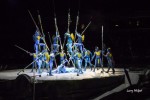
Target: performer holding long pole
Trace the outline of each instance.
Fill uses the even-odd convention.
[[[49,50],[49,49],[45,40],[45,39],[44,35],[45,37],[43,30],[41,19],[39,12],[40,11],[36,11],[38,12],[38,17],[41,28],[42,36],[43,36],[43,40],[45,44],[47,49]]]
[[[67,33],[70,34],[70,30],[69,29],[71,20],[70,17],[70,10],[69,8],[68,15],[68,24]],[[63,49],[65,44],[66,39],[66,35],[63,43]]]
[[[84,30],[82,31],[81,36],[84,34],[84,33],[90,25],[92,21],[91,19],[90,22],[87,25]],[[76,44],[77,40],[75,41]],[[91,18],[92,19],[92,18]]]
[[[52,44],[49,32],[48,33],[49,38],[50,42],[50,44],[52,47]],[[57,63],[55,58],[54,61],[57,69]],[[53,48],[51,47],[51,51],[53,51]],[[54,55],[54,57],[55,57],[55,56]]]
[[[54,19],[55,23],[56,35],[57,36],[60,36],[57,24],[56,14],[55,11],[55,7],[54,0],[53,0],[54,10]],[[62,43],[61,42],[61,38],[59,37],[60,47],[61,45],[61,50],[63,50]]]

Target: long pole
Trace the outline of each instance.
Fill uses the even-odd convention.
[[[103,24],[102,26],[102,54],[103,52]],[[102,57],[102,68],[103,66],[103,55]]]
[[[38,12],[38,17],[41,29],[41,30],[43,37],[43,41],[45,44],[47,49],[50,51],[49,46],[48,48],[44,35],[45,37],[43,30],[41,19],[39,12],[40,11],[36,11]]]
[[[36,23],[30,11],[28,9],[28,13],[29,13],[31,18],[35,25],[38,30],[39,31],[40,31],[39,28]]]

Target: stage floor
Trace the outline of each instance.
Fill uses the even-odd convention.
[[[109,73],[101,73],[101,69],[97,70],[96,68],[95,72],[94,72],[89,69],[88,68],[85,72],[84,70],[82,75],[81,73],[78,77],[77,74],[77,73],[72,71],[73,70],[75,69],[73,68],[68,68],[66,69],[71,71],[69,72],[70,73],[61,73],[59,74],[55,73],[54,74],[55,70],[53,70],[53,76],[49,76],[46,74],[48,74],[46,70],[45,70],[41,73],[41,77],[39,77],[39,75],[36,71],[35,73],[31,72],[31,69],[25,69],[24,72],[19,73],[22,74],[26,74],[32,77],[35,76],[36,76],[35,79],[38,80],[44,81],[49,80],[81,80],[86,79],[99,78],[103,78],[117,76],[123,76],[124,74],[124,70],[121,68],[115,68],[115,74],[112,74],[112,70],[111,69]],[[17,73],[22,69],[15,69],[13,70],[9,70],[1,71],[0,74],[0,80],[14,80],[18,77]],[[107,69],[108,68],[104,68],[105,72]]]

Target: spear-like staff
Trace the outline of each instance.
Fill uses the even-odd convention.
[[[38,12],[38,17],[41,28],[43,39],[44,44],[45,43],[47,49],[49,50],[49,47],[48,47],[46,42],[45,39],[44,35],[45,37],[43,30],[41,18],[39,12],[40,11],[36,11]]]
[[[29,13],[36,27],[36,28],[39,32],[41,36],[41,33],[40,30],[33,17],[30,11],[28,10]],[[45,39],[42,40],[43,40],[47,48],[49,50],[49,49],[45,41]],[[41,19],[39,19],[41,23]],[[45,34],[42,32],[42,34]],[[41,26],[43,26],[40,24]],[[42,28],[41,30],[43,30]],[[40,17],[40,16],[39,16]],[[44,35],[43,36],[44,36]]]
[[[79,16],[80,4],[80,0],[78,0],[78,4],[79,2],[78,7],[78,11],[76,19],[76,23],[75,32],[75,37],[74,42],[75,42],[77,31],[79,20]]]
[[[36,27],[36,28],[39,32],[40,34],[40,32],[39,28],[34,19],[30,11],[28,9],[28,12],[32,20]]]
[[[90,25],[92,21],[92,16],[90,21],[82,32],[81,35],[81,37]],[[76,41],[78,40],[74,41],[74,43],[78,42]],[[74,47],[76,45],[71,46]]]
[[[48,33],[49,39],[51,47],[51,51],[53,51],[53,49],[51,39],[49,32]],[[54,61],[57,69],[57,63],[55,58]]]
[[[60,36],[57,24],[56,14],[55,11],[55,7],[54,0],[53,0],[54,12],[54,19],[56,32],[56,36],[59,35]],[[61,38],[59,38],[60,46],[61,46],[61,50],[63,50],[62,43],[61,42]]]
[[[76,18],[76,22],[75,33],[75,38],[74,41],[76,38],[77,31],[79,20],[79,11],[78,9],[78,14]]]
[[[52,43],[50,33],[48,31],[49,41],[51,46],[52,46]],[[51,48],[51,49],[52,49],[53,48]]]
[[[71,20],[70,15],[70,10],[69,8],[68,15],[68,24],[67,33],[71,34],[70,33],[70,30],[69,29]],[[65,44],[66,39],[65,37],[63,44],[63,49]]]
[[[92,21],[92,16],[90,20],[90,21],[82,32],[81,35],[85,34],[84,33],[90,25]]]
[[[32,53],[28,51],[17,45],[14,45],[14,46],[27,53],[28,54],[32,54]]]
[[[24,72],[24,70],[30,66],[40,58],[42,57],[43,53],[42,54],[42,55],[38,57],[39,58],[35,60],[25,67],[17,73],[18,76],[20,72]]]
[[[102,37],[101,35],[102,39],[102,54],[103,52],[103,24],[102,27]],[[102,69],[104,72],[103,63],[103,55],[102,58]]]
[[[90,25],[92,21],[92,16],[90,21],[82,32],[81,35],[82,36]],[[76,39],[75,44],[77,41]]]
[[[56,36],[59,35],[60,36],[57,24],[57,22],[56,15],[54,18],[56,31]],[[61,49],[64,49],[62,47],[61,38],[59,38],[59,42],[60,42]]]

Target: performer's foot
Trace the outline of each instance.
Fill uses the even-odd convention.
[[[111,73],[114,74],[115,74],[115,72]]]
[[[54,76],[51,74],[49,74],[49,76]]]
[[[108,71],[105,72],[108,73]]]

